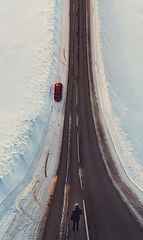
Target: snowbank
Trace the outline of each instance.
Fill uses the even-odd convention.
[[[143,35],[141,31],[141,25],[143,16],[140,8],[143,4],[140,0],[136,2],[132,1],[128,2],[112,0],[106,1],[97,1],[91,1],[92,43],[92,57],[94,81],[95,89],[97,96],[99,106],[100,115],[108,144],[109,144],[111,153],[119,172],[121,178],[126,184],[137,195],[141,202],[143,202],[143,183],[142,176],[143,172],[142,147],[140,143],[142,139],[142,119],[141,114],[143,105],[142,96],[142,67],[141,67],[143,60],[142,49]],[[116,186],[121,193],[124,200],[130,204],[120,187]],[[141,223],[142,219],[138,214],[138,212],[134,212],[138,218]],[[99,141],[100,148],[102,149],[102,141]],[[106,155],[104,152],[104,159],[106,165]],[[112,175],[110,169],[108,169],[111,177],[112,179]]]
[[[62,24],[57,33],[59,35],[54,38],[57,42],[61,38],[55,53],[54,52],[55,58],[52,58],[53,66],[55,61],[59,63],[56,68],[57,71],[55,76],[52,80],[52,84],[49,92],[50,96],[49,98],[50,110],[45,126],[42,132],[42,137],[36,153],[26,174],[19,184],[0,205],[0,239],[34,239],[39,235],[40,228],[44,227],[44,222],[42,225],[42,220],[45,216],[53,189],[56,179],[56,175],[59,163],[60,148],[62,141],[62,134],[64,117],[66,96],[68,68],[68,63],[67,63],[69,51],[69,1],[65,0],[63,1],[58,1],[54,7],[58,8],[59,14],[57,21],[61,19]],[[63,100],[59,103],[54,102],[53,97],[53,88],[54,84],[57,80],[62,82],[64,86]],[[21,175],[18,168],[15,174]],[[42,10],[41,15],[45,13],[45,9]],[[44,67],[44,65],[40,67]]]

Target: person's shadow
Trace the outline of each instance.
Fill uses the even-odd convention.
[[[79,231],[76,231],[72,230],[72,234],[74,237],[74,239],[79,240],[83,240],[83,238],[81,236]]]

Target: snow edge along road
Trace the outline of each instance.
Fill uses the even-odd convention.
[[[123,167],[117,153],[110,135],[103,112],[100,105],[100,98],[98,92],[97,79],[96,81],[97,75],[97,69],[101,58],[100,53],[100,32],[98,12],[97,1],[95,1],[94,6],[92,0],[87,1],[87,17],[86,21],[87,29],[87,53],[88,69],[89,81],[90,95],[92,110],[93,118],[98,140],[99,147],[108,173],[115,187],[118,191],[132,213],[136,218],[140,225],[143,226],[143,213],[142,209],[143,207],[142,202],[143,194],[142,190],[137,187],[131,180],[128,176]],[[96,20],[93,25],[93,14]],[[95,29],[92,29],[95,23]],[[95,40],[95,45],[93,44]],[[96,49],[94,48],[96,44]]]
[[[41,143],[43,151],[42,153],[37,152],[36,157],[40,159],[35,161],[37,162],[31,165],[29,172],[30,176],[26,175],[27,177],[25,185],[24,183],[15,191],[11,193],[9,197],[1,205],[0,228],[0,239],[11,239],[11,235],[16,239],[27,239],[29,235],[31,239],[36,239],[39,234],[41,223],[45,217],[47,210],[48,205],[53,187],[56,181],[55,176],[58,166],[60,151],[62,140],[62,134],[64,119],[64,114],[66,94],[67,83],[68,67],[65,63],[66,59],[68,59],[69,49],[69,1],[65,0],[62,3],[63,12],[62,15],[62,24],[61,35],[62,39],[59,53],[60,67],[57,76],[60,76],[61,81],[64,82],[64,93],[60,112],[56,113],[60,116],[54,121],[56,126],[52,126],[53,119],[55,120],[54,111],[50,119],[50,123],[48,133],[46,137],[44,142]],[[48,174],[45,168],[45,161],[47,157],[47,152],[49,155],[46,168],[49,169],[53,162],[54,166],[52,173]],[[26,217],[28,208],[28,216],[31,216],[36,220],[32,221]],[[24,216],[17,208],[17,203],[25,214]],[[35,198],[39,204],[35,203],[34,197],[35,196]],[[14,197],[16,192],[18,197]],[[67,21],[64,20],[66,16]],[[33,197],[33,190],[35,194]],[[33,168],[34,170],[30,169]]]

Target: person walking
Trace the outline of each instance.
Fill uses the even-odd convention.
[[[77,202],[75,205],[74,211],[73,209],[71,216],[71,220],[73,221],[73,225],[72,229],[75,230],[75,223],[76,225],[77,232],[78,231],[80,216],[81,214],[82,216],[82,211],[79,206]]]

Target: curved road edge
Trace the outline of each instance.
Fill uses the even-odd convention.
[[[108,129],[105,118],[100,106],[100,102],[98,94],[98,90],[94,83],[94,78],[96,83],[96,75],[94,76],[93,63],[95,60],[93,59],[92,48],[92,30],[93,32],[91,21],[91,8],[91,0],[90,1],[86,0],[87,4],[87,14],[86,12],[87,18],[86,26],[87,28],[87,56],[88,68],[89,82],[90,96],[93,116],[95,129],[97,134],[99,147],[109,176],[112,180],[113,184],[120,194],[124,202],[125,202],[132,213],[135,216],[141,227],[143,227],[143,204],[139,199],[137,195],[141,193],[143,194],[142,192],[129,178],[122,165],[115,148]],[[119,163],[121,166],[123,170],[122,177],[121,177],[115,162],[114,159],[117,158]],[[131,186],[135,187],[135,191],[132,190]],[[128,184],[128,186],[125,182],[126,181]],[[122,178],[125,180],[124,182],[122,179]]]

